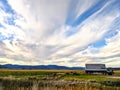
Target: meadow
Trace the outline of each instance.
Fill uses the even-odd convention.
[[[0,90],[120,90],[120,71],[114,71],[114,75],[110,76],[109,75],[95,74],[85,74],[84,70],[21,70],[1,69],[0,72]]]

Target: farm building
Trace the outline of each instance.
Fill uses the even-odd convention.
[[[105,65],[106,64],[86,64],[85,67],[85,71],[87,74],[98,73],[106,74],[107,73],[107,69]]]

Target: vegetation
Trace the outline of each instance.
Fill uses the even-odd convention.
[[[101,90],[120,90],[120,71],[115,71],[113,76],[98,74],[85,74],[85,72],[81,70],[17,70],[1,69],[0,72],[0,85],[2,85],[4,89],[5,88],[13,88],[9,90],[18,90],[16,89],[17,87],[21,88],[25,88],[19,90],[26,90],[30,88],[34,88],[34,86],[38,87],[40,89],[35,89],[36,90],[43,90],[43,88],[52,88],[52,89],[53,90],[58,90],[60,89],[57,88],[64,88],[60,90],[69,90],[70,89],[64,89],[67,88],[71,88],[70,90],[81,90],[85,90],[85,86],[89,90],[90,87],[91,89],[92,90],[100,90],[100,88],[102,88]],[[45,90],[51,90],[51,89],[44,89]],[[4,90],[8,90],[10,89],[6,89]],[[30,89],[30,90],[34,90],[34,89]],[[76,87],[78,89],[75,89]],[[73,87],[74,89],[72,89]]]

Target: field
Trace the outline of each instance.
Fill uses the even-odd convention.
[[[114,75],[110,76],[109,75],[95,74],[85,74],[85,72],[81,70],[15,70],[5,69],[1,69],[0,72],[0,84],[2,89],[0,89],[1,90],[19,90],[19,89],[16,89],[18,87],[24,89],[20,89],[20,90],[39,90],[43,90],[44,87],[44,90],[51,90],[52,87],[52,90],[82,90],[81,87],[84,90],[87,88],[86,90],[90,90],[88,89],[91,88],[91,90],[120,90],[120,71],[114,71]],[[28,89],[31,88],[35,88],[35,87],[40,89]],[[5,88],[13,88],[11,89],[3,89]],[[75,89],[76,88],[78,89]],[[100,89],[101,88],[103,89]]]

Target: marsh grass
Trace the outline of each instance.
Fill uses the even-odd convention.
[[[66,70],[0,70],[0,90],[120,90],[120,79],[116,78],[107,78],[110,76],[104,75],[89,75],[84,73],[84,71],[80,71]],[[119,76],[120,74],[120,72],[118,71],[116,72],[115,72],[114,76]]]
[[[3,89],[0,90],[120,90],[120,87],[115,87],[105,86],[106,82],[105,82],[101,84],[102,83],[95,83],[87,82],[75,81],[77,80],[73,81],[69,80],[69,81],[64,80],[60,81],[62,80],[56,81],[55,80],[51,81],[43,80],[37,81],[33,80],[35,81],[26,80],[22,81],[24,80],[2,80],[1,84]],[[103,84],[104,84],[104,86],[102,85]]]

